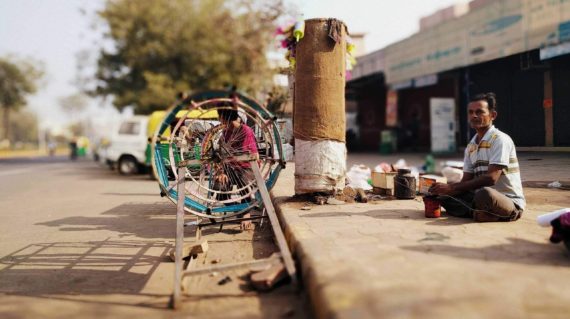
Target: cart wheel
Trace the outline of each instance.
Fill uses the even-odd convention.
[[[191,98],[187,99],[169,110],[154,136],[152,143],[152,165],[161,188],[173,203],[177,202],[176,188],[178,177],[178,163],[186,160],[185,177],[185,210],[200,217],[219,219],[237,215],[259,205],[261,201],[254,177],[246,178],[250,173],[247,165],[258,165],[268,189],[272,188],[282,167],[282,163],[284,159],[278,130],[273,122],[275,118],[259,104],[244,96],[227,98],[228,93],[222,91],[210,98],[197,103]],[[245,154],[238,139],[241,137],[225,133],[225,126],[219,121],[218,113],[225,110],[236,110],[241,116],[243,125],[247,125],[253,130],[260,159],[256,162],[251,162],[243,158]],[[221,172],[227,172],[230,187],[221,187],[215,178]],[[167,129],[171,130],[169,138],[164,137]],[[174,178],[169,178],[170,171],[174,173]]]

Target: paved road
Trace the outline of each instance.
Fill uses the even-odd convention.
[[[192,293],[183,311],[175,313],[165,308],[172,290],[173,264],[167,257],[174,236],[175,206],[164,198],[160,198],[157,184],[146,175],[125,177],[87,160],[71,162],[64,158],[45,158],[25,161],[0,160],[0,318],[53,318],[76,317],[84,318],[187,317],[275,317],[285,314],[295,318],[305,318],[307,311],[301,296],[294,293],[289,286],[283,286],[268,294],[259,294],[248,289],[241,272],[230,273],[232,282],[218,287],[219,277],[199,276],[191,280]],[[208,266],[212,260],[220,258],[221,264],[268,257],[275,250],[269,228],[240,233],[234,226],[227,226],[226,232],[206,236],[210,243],[210,252],[200,260],[202,266]]]

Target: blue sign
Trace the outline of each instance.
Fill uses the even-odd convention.
[[[483,26],[481,30],[473,31],[471,34],[475,36],[480,36],[485,35],[499,31],[517,23],[522,19],[522,15],[514,15],[503,17],[499,19],[492,21]]]
[[[567,22],[561,23],[559,25],[558,30],[559,38],[559,42],[569,41],[570,39],[570,21],[565,21]]]

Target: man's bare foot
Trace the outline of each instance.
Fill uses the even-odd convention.
[[[255,228],[255,226],[250,219],[246,221],[241,221],[241,225],[240,226],[241,230],[254,230]],[[246,214],[244,214],[242,218],[250,218],[252,214],[248,213]]]

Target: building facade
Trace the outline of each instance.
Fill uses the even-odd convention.
[[[511,136],[518,146],[539,147],[570,147],[570,129],[566,123],[570,115],[570,0],[477,0],[469,3],[469,9],[445,8],[424,19],[419,32],[406,39],[358,59],[358,64],[347,87],[362,114],[374,113],[381,123],[377,130],[393,130],[398,137],[400,148],[406,149],[433,150],[431,136],[436,126],[432,117],[434,98],[443,98],[454,103],[453,139],[456,147],[464,146],[472,135],[466,119],[466,106],[471,96],[477,93],[493,91],[498,95],[499,113],[496,125]],[[368,149],[373,149],[380,143],[379,134],[374,139],[360,142]],[[361,128],[367,125],[361,115]]]

